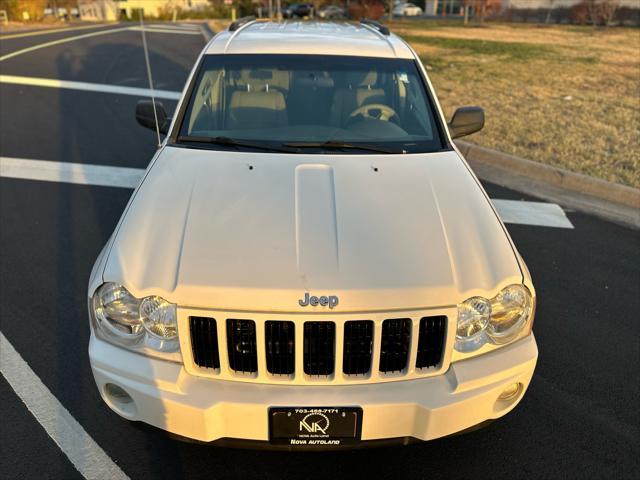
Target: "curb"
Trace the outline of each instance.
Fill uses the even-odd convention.
[[[455,141],[456,146],[475,172],[481,179],[554,202],[619,223],[636,228],[640,228],[640,189],[626,186],[525,159],[462,141]]]
[[[200,25],[201,30],[207,42],[208,42],[212,39],[215,34],[208,24],[209,23],[205,22]]]
[[[543,164],[462,141],[456,141],[456,146],[480,179],[493,183],[579,211],[605,219],[622,225],[640,230],[640,190],[615,183]]]
[[[640,190],[612,182],[607,181],[536,162],[465,142],[460,141],[455,143],[468,162],[490,165],[524,175],[530,178],[548,183],[563,188],[611,202],[620,204],[635,208],[640,208]]]

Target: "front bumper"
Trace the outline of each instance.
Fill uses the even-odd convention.
[[[180,436],[206,442],[229,438],[258,441],[268,441],[268,408],[275,406],[361,406],[363,411],[362,441],[410,437],[422,440],[429,440],[452,434],[506,414],[520,401],[529,384],[536,364],[538,352],[533,334],[513,344],[474,358],[452,364],[445,374],[429,378],[374,384],[331,386],[300,386],[245,383],[197,377],[188,374],[181,364],[149,358],[120,348],[98,339],[92,334],[89,349],[92,371],[102,398],[114,411],[127,419],[141,421]],[[106,386],[109,382],[123,389],[134,399],[129,403],[121,403],[107,392]],[[503,400],[498,398],[505,388],[516,383],[522,384],[520,392],[513,399]]]

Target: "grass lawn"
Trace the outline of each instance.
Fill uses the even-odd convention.
[[[425,64],[448,119],[457,106],[478,105],[485,108],[486,124],[484,130],[465,140],[511,154],[619,183],[640,187],[640,28],[594,29],[590,27],[489,23],[483,27],[425,20],[400,20],[389,23],[391,29],[410,43]],[[227,26],[229,21],[213,21],[209,24],[217,31]]]
[[[425,65],[447,117],[460,105],[481,105],[486,111],[486,125],[483,131],[467,138],[471,142],[522,157],[640,188],[640,29],[622,28],[595,30],[591,27],[559,26],[540,26],[516,24],[489,24],[484,27],[469,27],[426,21],[397,21],[390,24],[391,29],[410,43],[419,55]]]

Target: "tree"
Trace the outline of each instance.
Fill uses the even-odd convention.
[[[613,21],[615,17],[619,4],[619,0],[603,0],[600,4],[600,16],[604,25],[609,26]]]
[[[488,7],[490,7],[488,0],[463,0],[463,4],[464,24],[468,26],[469,20],[469,15],[472,8],[474,17],[480,25],[484,25],[484,20],[486,16],[488,11]],[[443,15],[446,11],[447,5],[455,5],[452,3],[444,3]]]
[[[597,26],[601,24],[608,27],[614,20],[619,4],[619,0],[584,0],[580,5],[583,5],[586,10],[588,19],[592,25]]]
[[[477,0],[476,4],[477,6],[478,18],[480,25],[483,25],[486,12],[487,2],[487,0]]]
[[[585,4],[589,20],[592,25],[597,26],[599,21],[599,4],[598,0],[585,0]]]
[[[548,0],[548,5],[547,13],[545,21],[545,24],[549,24],[550,23],[553,7],[556,0]]]
[[[11,20],[18,18],[18,4],[17,0],[0,0],[0,10],[5,10]]]
[[[471,7],[471,0],[464,0],[463,4],[464,18],[464,25],[468,25],[469,21],[469,11]]]
[[[27,12],[32,20],[42,18],[44,10],[47,6],[48,0],[0,0],[0,10],[7,10],[9,17],[13,20],[21,21],[23,18],[23,12]]]

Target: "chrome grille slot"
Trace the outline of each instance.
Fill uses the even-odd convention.
[[[257,372],[256,326],[254,320],[234,319],[227,319],[227,339],[229,366],[233,371],[244,373],[252,373]]]
[[[416,362],[416,368],[436,367],[440,362],[444,348],[445,335],[447,318],[446,316],[421,317],[419,331],[418,348]]]
[[[194,361],[198,366],[206,368],[219,369],[220,365],[218,341],[217,328],[216,320],[214,318],[191,316],[189,319],[191,338],[191,343]]]
[[[385,319],[382,325],[381,342],[380,361],[379,370],[383,373],[402,372],[407,366],[409,355],[412,322],[410,318]]]
[[[328,376],[334,374],[335,362],[335,323],[331,322],[325,322],[313,321],[304,323],[304,373],[311,376]]]
[[[347,375],[363,375],[369,373],[371,369],[371,365],[373,349],[373,338],[374,322],[369,320],[357,320],[353,321],[346,321],[344,325],[343,369],[343,373]]]
[[[295,324],[291,321],[265,321],[265,337],[266,363],[268,372],[274,375],[289,375],[294,373],[295,369]]]

